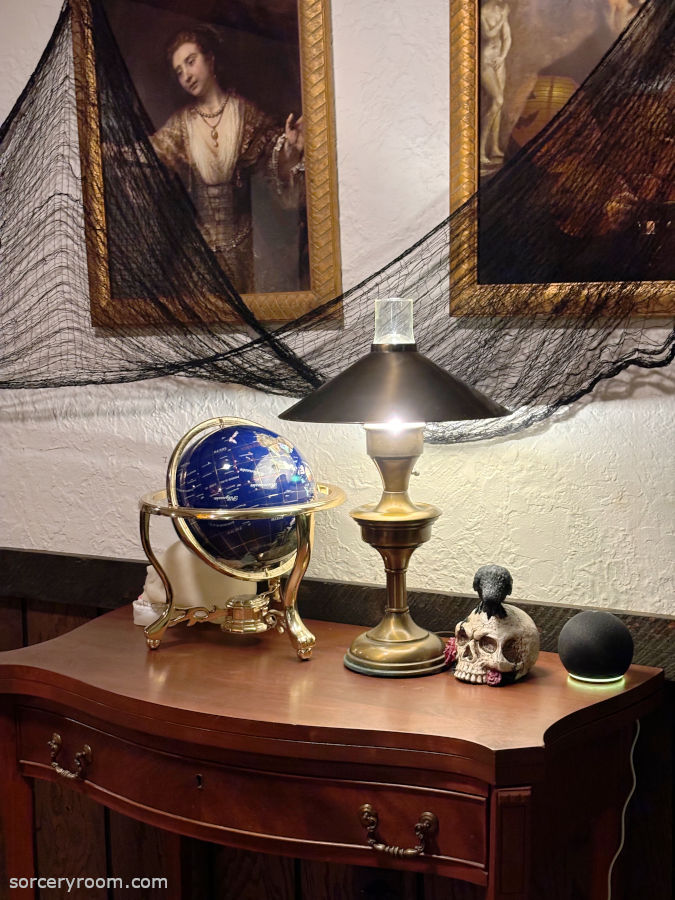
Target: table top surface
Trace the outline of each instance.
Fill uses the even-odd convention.
[[[81,704],[85,701],[103,711],[125,710],[167,725],[289,740],[378,746],[409,750],[438,750],[465,742],[495,752],[541,747],[553,737],[643,702],[661,689],[662,670],[633,665],[620,682],[603,685],[582,684],[569,679],[556,653],[541,653],[533,670],[520,682],[499,688],[458,682],[449,671],[419,678],[391,679],[362,676],[343,667],[343,654],[362,628],[331,622],[306,622],[318,639],[311,661],[299,662],[286,636],[270,633],[255,637],[223,634],[215,625],[178,626],[167,630],[159,650],[147,650],[142,628],[133,625],[131,607],[123,607],[100,617],[60,637],[22,649],[0,653],[0,692]]]

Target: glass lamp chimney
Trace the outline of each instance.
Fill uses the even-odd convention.
[[[413,299],[388,298],[375,300],[375,330],[373,342],[376,345],[414,345],[415,341],[413,331]]]

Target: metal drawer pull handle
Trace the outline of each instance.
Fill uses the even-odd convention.
[[[85,780],[87,769],[92,760],[92,751],[89,745],[85,744],[82,749],[75,754],[74,761],[74,772],[63,767],[58,763],[57,759],[62,747],[62,740],[61,735],[55,732],[48,744],[50,751],[51,765],[58,775],[70,780]]]
[[[414,831],[419,843],[413,848],[402,848],[381,843],[378,839],[376,833],[378,825],[378,815],[371,804],[366,803],[359,808],[359,815],[361,823],[366,830],[368,843],[373,850],[398,858],[410,858],[420,856],[425,853],[425,843],[426,839],[436,833],[438,829],[438,820],[436,815],[430,812],[424,812],[420,815],[419,820],[414,827]]]

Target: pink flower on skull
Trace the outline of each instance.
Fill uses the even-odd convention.
[[[446,639],[446,643],[444,653],[445,664],[450,664],[454,662],[457,656],[456,638],[451,637]]]

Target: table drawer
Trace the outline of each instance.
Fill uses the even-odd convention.
[[[130,805],[130,814],[138,815],[139,808],[211,827],[213,840],[249,847],[253,836],[277,841],[281,850],[290,842],[298,846],[298,856],[303,845],[350,847],[391,859],[388,852],[370,850],[358,810],[369,803],[378,815],[377,843],[409,849],[417,844],[414,828],[423,812],[432,812],[438,819],[438,831],[427,840],[425,859],[456,862],[479,870],[487,867],[487,799],[481,795],[407,785],[332,777],[327,767],[326,778],[275,772],[273,756],[268,770],[248,767],[246,753],[241,754],[241,765],[225,765],[150,749],[56,714],[27,707],[19,711],[19,757],[25,774],[38,776],[58,771],[50,759],[56,745],[48,746],[56,732],[62,743],[55,760],[62,777],[83,783],[82,789],[119,808]],[[84,745],[91,749],[88,762]]]

